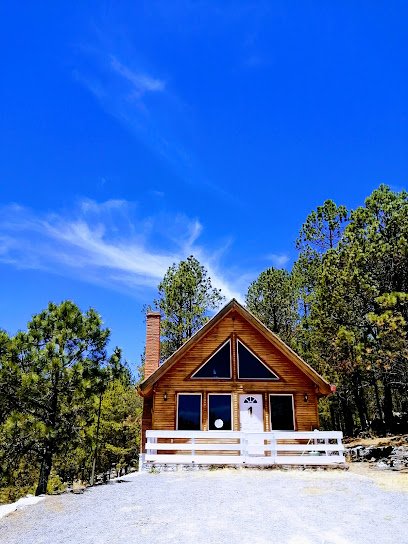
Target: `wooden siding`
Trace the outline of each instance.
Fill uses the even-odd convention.
[[[233,410],[233,430],[240,431],[239,412],[239,394],[258,393],[263,395],[264,411],[264,431],[270,431],[269,394],[283,393],[294,394],[295,431],[309,431],[318,427],[318,418],[316,388],[312,380],[282,353],[276,348],[252,325],[237,312],[232,309],[204,336],[199,339],[154,385],[154,399],[152,424],[151,429],[158,430],[176,430],[177,393],[202,393],[202,430],[208,430],[208,393],[231,393]],[[190,379],[191,375],[229,338],[231,338],[232,352],[232,379]],[[278,376],[280,380],[238,380],[237,375],[237,337]],[[308,394],[308,403],[304,402],[304,393]],[[163,401],[165,391],[167,395],[167,401]]]
[[[150,430],[153,429],[153,420],[152,416],[153,408],[153,398],[145,398],[143,402],[142,422],[141,431],[141,450],[144,454],[146,452],[145,448],[146,436],[146,430]]]

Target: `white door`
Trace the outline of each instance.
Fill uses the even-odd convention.
[[[247,394],[245,395],[240,395],[239,401],[240,407],[240,430],[247,433],[260,433],[264,432],[263,415],[263,402],[261,394]],[[262,445],[264,442],[262,438],[254,436],[252,439],[251,434],[247,434],[248,445]],[[249,449],[249,455],[264,455],[264,451],[261,446],[260,448],[253,448]]]

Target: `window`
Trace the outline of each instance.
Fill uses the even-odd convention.
[[[238,366],[238,377],[241,379],[258,379],[279,380],[278,376],[271,371],[270,369],[239,340],[237,340]]]
[[[177,423],[177,430],[201,430],[201,394],[178,394]]]
[[[271,430],[295,430],[294,423],[293,395],[289,394],[282,394],[280,395],[270,395],[270,404],[271,426]]]
[[[231,343],[229,339],[192,375],[192,378],[221,379],[231,379]]]
[[[232,430],[232,413],[231,404],[232,398],[230,394],[209,394],[208,397],[209,412],[208,425],[208,430]]]
[[[257,399],[256,398],[252,396],[245,397],[244,404],[254,404],[258,403]]]

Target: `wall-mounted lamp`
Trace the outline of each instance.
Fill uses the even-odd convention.
[[[308,401],[308,395],[305,391],[304,396],[304,402],[307,403]]]
[[[166,401],[167,401],[167,392],[165,391],[164,393],[163,400]]]

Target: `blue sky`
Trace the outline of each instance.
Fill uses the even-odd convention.
[[[293,242],[307,214],[329,198],[353,209],[382,182],[397,190],[408,189],[407,74],[408,63],[407,2],[175,1],[99,1],[91,2],[12,2],[2,10],[0,93],[0,223],[1,327],[13,334],[50,301],[74,300],[83,310],[94,306],[112,330],[111,348],[119,344],[132,365],[139,364],[145,333],[141,307],[154,299],[157,285],[170,264],[193,254],[206,266],[214,283],[230,299],[233,295],[242,301],[249,283],[267,266],[290,267],[297,254]]]

